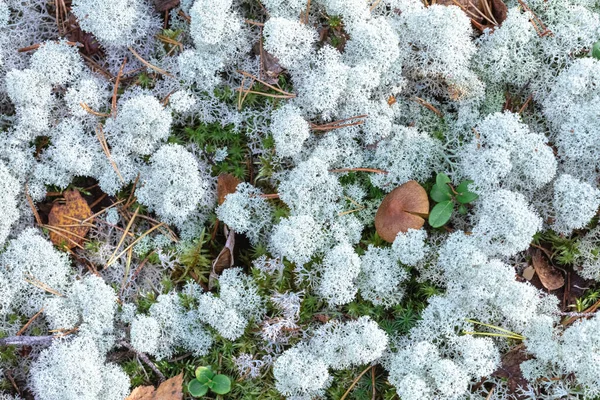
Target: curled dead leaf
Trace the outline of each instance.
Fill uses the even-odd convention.
[[[375,224],[376,230],[380,237],[386,241],[392,243],[399,232],[406,232],[410,229],[420,229],[424,224],[429,211],[429,201],[427,193],[423,187],[415,181],[411,180],[398,187],[388,194],[383,200],[375,216]]]
[[[550,264],[539,249],[535,249],[532,253],[532,264],[543,286],[550,291],[556,290],[564,286],[565,282],[563,275],[559,270]]]
[[[183,382],[183,373],[180,374],[161,383],[157,389],[152,386],[142,386],[135,388],[125,400],[183,400],[183,394],[182,390]]]
[[[217,188],[218,204],[221,205],[225,200],[225,198],[228,194],[235,193],[238,184],[242,182],[234,176],[230,174],[220,174],[217,179]]]
[[[523,362],[534,358],[526,352],[524,344],[519,344],[503,355],[499,369],[492,373],[492,376],[500,378],[506,379],[510,393],[514,395],[518,399],[522,398],[517,394],[519,388],[527,388],[528,382],[523,376],[520,366]]]
[[[235,233],[232,229],[228,229],[227,226],[224,226],[224,231],[227,238],[225,245],[217,257],[212,264],[212,268],[211,272],[209,276],[209,291],[214,286],[215,282],[223,271],[224,269],[233,267],[234,263],[234,254],[233,254],[235,243]]]
[[[62,193],[66,204],[54,203],[48,217],[48,224],[50,232],[50,239],[53,244],[71,249],[82,244],[86,236],[94,219],[84,222],[83,221],[92,216],[92,212],[89,206],[85,200],[77,190],[69,190]]]

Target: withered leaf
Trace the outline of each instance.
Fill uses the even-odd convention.
[[[508,386],[511,393],[518,398],[517,389],[520,387],[527,388],[528,381],[523,376],[520,367],[521,363],[530,359],[533,357],[525,351],[525,347],[523,343],[506,352],[502,358],[500,367],[491,376],[507,379]]]
[[[535,269],[533,266],[529,266],[523,270],[522,275],[524,279],[528,280],[528,281],[532,279],[535,274]]]
[[[562,273],[557,269],[549,264],[548,260],[543,255],[539,249],[535,249],[532,253],[532,264],[543,286],[550,291],[561,288],[565,283]]]
[[[142,386],[135,388],[125,400],[183,400],[183,394],[182,390],[183,382],[183,373],[180,374],[161,383],[157,389],[152,386]]]
[[[424,188],[415,181],[411,180],[403,184],[392,191],[384,198],[375,216],[375,224],[376,230],[380,237],[386,241],[392,243],[399,232],[406,232],[410,229],[419,229],[423,226],[425,221],[424,217],[429,213],[429,202],[427,193]]]
[[[209,290],[214,286],[214,282],[223,271],[224,269],[233,267],[234,263],[234,257],[233,253],[235,244],[235,233],[232,229],[228,229],[225,225],[224,230],[227,237],[225,245],[215,260],[213,261],[212,268],[209,278]]]
[[[58,203],[54,203],[48,217],[49,221],[48,224],[50,228],[50,239],[55,245],[65,247],[71,249],[76,246],[81,245],[90,228],[89,225],[94,220],[92,219],[83,223],[80,222],[92,216],[92,212],[86,201],[77,190],[68,190],[63,193],[65,204]]]
[[[234,176],[230,174],[220,174],[217,179],[217,186],[218,204],[221,205],[225,201],[225,197],[229,194],[235,193],[238,184],[242,182]]]

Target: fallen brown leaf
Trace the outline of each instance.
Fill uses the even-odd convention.
[[[221,205],[225,201],[225,197],[229,194],[235,193],[238,184],[242,182],[234,176],[230,174],[220,174],[217,179],[217,186],[218,204]]]
[[[539,249],[535,249],[532,253],[532,264],[543,286],[550,291],[556,290],[564,286],[565,282],[563,275],[559,270],[549,264],[548,260],[544,257]]]
[[[232,229],[228,229],[227,226],[224,226],[224,230],[227,237],[225,245],[215,260],[213,261],[212,268],[209,278],[209,284],[208,286],[210,290],[214,286],[214,282],[223,271],[224,269],[233,267],[234,263],[234,257],[233,253],[235,244],[235,233]]]
[[[425,219],[429,211],[429,202],[427,193],[424,188],[415,181],[411,180],[398,187],[388,194],[383,200],[375,216],[375,224],[376,230],[380,237],[386,241],[392,243],[399,232],[406,232],[410,229],[419,229],[424,225]]]
[[[508,386],[511,394],[513,394],[517,399],[522,398],[517,395],[517,389],[520,387],[527,388],[528,381],[524,378],[520,367],[521,363],[532,358],[532,356],[526,352],[524,344],[520,344],[513,348],[503,355],[501,362],[501,366],[491,376],[507,379]]]
[[[63,193],[65,204],[58,203],[54,203],[48,217],[49,220],[48,225],[55,229],[50,229],[50,239],[56,246],[63,246],[69,249],[82,244],[85,237],[90,229],[89,225],[93,220],[88,221],[84,224],[79,222],[92,216],[92,212],[86,201],[77,190],[68,190]]]
[[[183,400],[183,394],[182,390],[183,382],[183,373],[180,374],[161,383],[157,389],[152,386],[142,386],[135,388],[125,400]]]

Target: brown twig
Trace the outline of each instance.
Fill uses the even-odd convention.
[[[287,99],[291,98],[295,98],[296,96],[295,94],[289,95],[279,95],[261,92],[257,91],[247,90],[247,91],[243,89],[237,88],[236,91],[243,91],[249,93],[266,96],[266,97],[279,98]]]
[[[30,318],[28,322],[16,333],[16,336],[21,336],[26,330],[41,314],[44,310],[43,306],[34,316]]]
[[[375,375],[375,366],[372,366],[371,371],[372,389],[372,400],[376,400],[376,394]]]
[[[346,127],[360,125],[364,123],[364,120],[361,119],[365,118],[369,115],[360,115],[358,116],[352,117],[331,122],[326,124],[320,125],[316,125],[312,124],[310,128],[314,131],[329,131]],[[354,119],[360,119],[361,120],[345,124],[343,122],[352,120]]]
[[[117,114],[117,94],[120,81],[125,66],[127,61],[127,57],[125,57],[123,61],[116,77],[115,84],[113,90],[112,100],[111,105],[111,114],[113,118],[115,118]]]
[[[582,314],[589,316],[593,315],[600,306],[600,301],[599,299],[596,303],[584,310]],[[582,318],[578,316],[574,316],[567,319],[561,323],[563,326],[567,326],[574,322],[579,318]]]
[[[264,27],[264,23],[260,23],[260,22],[247,19],[244,20],[244,21],[249,24],[258,26],[263,27]]]
[[[524,11],[531,13],[532,17],[530,21],[534,27],[538,35],[538,36],[542,37],[553,34],[543,23],[537,16],[522,0],[518,0],[519,4],[520,4]]]
[[[113,263],[113,259],[117,253],[117,252],[123,243],[125,239],[127,234],[130,230],[133,223],[137,215],[139,210],[139,206],[138,206],[135,211],[132,218],[129,221],[126,227],[124,232],[119,241],[107,263],[104,268],[106,268]]]
[[[305,25],[308,25],[309,23],[309,16],[310,10],[311,0],[307,0],[306,12],[304,22]]]
[[[266,199],[279,199],[280,197],[281,196],[277,193],[273,194],[261,194],[260,197]]]
[[[443,116],[441,112],[435,107],[431,104],[423,99],[418,97],[416,97],[412,99],[412,100],[425,107],[433,112],[439,117],[441,118]]]
[[[43,44],[40,43],[36,44],[18,49],[18,53],[27,52],[38,49],[38,48]],[[66,44],[72,46],[80,47],[84,47],[83,45],[77,42],[75,42],[67,41]],[[59,43],[57,40],[56,43]]]
[[[63,294],[53,289],[46,284],[36,279],[32,276],[30,275],[31,280],[27,279],[24,278],[25,281],[40,289],[41,289],[49,293],[56,295],[60,297],[65,297]]]
[[[80,53],[80,55],[91,67],[96,69],[97,71],[103,75],[109,80],[115,79],[114,78],[114,76],[104,69],[94,60],[88,56],[82,53]]]
[[[132,47],[128,47],[128,48],[133,55],[141,62],[149,68],[163,75],[169,76],[169,77],[173,78],[174,76],[167,71],[158,67],[153,65],[147,61],[142,58]]]
[[[332,169],[328,171],[334,173],[353,172],[370,172],[375,173],[388,174],[388,171],[372,168],[343,168],[339,169]]]
[[[189,23],[190,21],[191,23],[191,17],[186,14],[181,10],[179,10],[178,13],[179,17],[180,16]]]
[[[150,367],[154,373],[158,376],[159,380],[162,382],[166,380],[165,376],[159,370],[154,363],[152,363],[146,355],[136,350],[132,345],[122,339],[119,343],[121,346],[126,348],[130,351],[136,354],[140,360]]]

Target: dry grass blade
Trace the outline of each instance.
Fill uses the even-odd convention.
[[[48,230],[71,243],[74,247],[77,247],[84,250],[83,246],[82,246],[70,237],[68,236],[72,236],[72,233],[68,231],[55,227],[48,225],[40,225],[44,228]],[[69,233],[64,233],[67,232]]]
[[[149,68],[163,75],[173,78],[174,76],[167,71],[151,64],[147,61],[142,58],[133,48],[129,47],[128,48],[133,55],[141,62]]]
[[[43,44],[39,43],[37,44],[36,44],[18,49],[18,51],[19,53],[32,51],[32,50],[36,50]],[[83,45],[79,43],[75,42],[67,41],[66,44],[71,46],[82,47],[83,47]],[[58,42],[59,41],[55,42],[58,43]]]
[[[112,264],[114,261],[115,255],[123,243],[125,239],[127,234],[131,228],[132,225],[137,215],[139,210],[139,206],[138,206],[135,211],[132,218],[131,218],[126,227],[124,232],[115,249],[109,260],[105,266],[105,268]]]
[[[255,21],[247,19],[244,20],[244,21],[249,24],[257,26],[264,27],[264,23],[262,23]]]
[[[164,224],[165,223],[161,223],[151,228],[147,231],[145,232],[136,239],[126,248],[114,258],[111,262],[107,263],[106,267],[113,263],[128,251],[136,245],[139,241],[152,232],[157,229],[163,226]]]
[[[311,125],[311,130],[316,131],[329,131],[346,127],[355,126],[360,125],[364,123],[364,118],[368,118],[368,115],[361,115],[352,117],[331,122],[326,124],[320,125]],[[350,123],[344,124],[344,122],[353,120],[355,119],[359,119],[359,121],[352,122]]]

